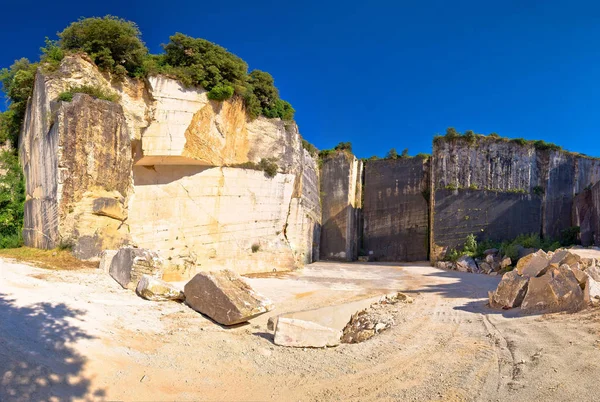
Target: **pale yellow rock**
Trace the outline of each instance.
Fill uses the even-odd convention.
[[[274,336],[274,343],[281,346],[296,347],[313,347],[318,348],[336,346],[340,344],[340,340],[342,335],[342,331],[320,325],[314,322],[282,317],[278,319]]]

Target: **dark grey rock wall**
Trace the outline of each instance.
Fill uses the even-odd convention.
[[[340,152],[323,160],[321,171],[321,196],[322,222],[320,242],[320,258],[324,259],[352,261],[356,259],[358,254],[358,210],[360,206],[361,169],[362,165],[354,156]]]
[[[363,211],[364,220],[363,241],[363,247],[365,252],[376,260],[385,261],[411,261],[426,260],[428,256],[428,201],[427,197],[429,184],[428,163],[420,158],[370,161],[366,163],[365,170],[364,202]]]

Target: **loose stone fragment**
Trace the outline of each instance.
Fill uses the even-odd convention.
[[[134,290],[141,277],[146,274],[156,278],[162,278],[163,270],[163,264],[162,260],[157,253],[150,250],[126,247],[119,250],[112,260],[109,271],[109,273],[123,288],[127,288]]]
[[[155,301],[181,300],[185,299],[183,292],[182,292],[170,283],[152,277],[148,275],[143,275],[136,288],[136,293],[141,297],[148,300]]]
[[[527,291],[529,279],[530,278],[521,276],[514,270],[503,275],[502,279],[495,292],[489,292],[489,302],[491,307],[496,308],[512,308],[520,306]]]
[[[283,317],[278,320],[274,336],[274,343],[281,346],[298,347],[320,347],[335,346],[339,345],[342,331],[337,330],[323,326],[313,322]]]

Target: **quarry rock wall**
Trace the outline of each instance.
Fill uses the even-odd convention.
[[[364,195],[363,215],[364,219],[363,240],[363,251],[370,257],[379,261],[418,261],[427,260],[429,248],[428,238],[429,230],[428,196],[429,190],[429,164],[427,160],[415,157],[385,160],[368,161],[365,166]]]
[[[361,231],[359,227],[359,211],[361,207],[362,191],[362,162],[358,160],[352,155],[345,152],[338,152],[322,160],[321,173],[321,196],[322,220],[320,254],[320,259],[326,259],[351,261],[357,259],[359,248],[359,235]]]
[[[76,256],[83,259],[98,259],[102,250],[126,244],[153,249],[164,257],[172,275],[191,275],[197,270],[231,267],[241,273],[291,269],[318,257],[321,216],[319,197],[319,174],[316,162],[303,147],[296,123],[261,117],[254,120],[248,119],[241,101],[234,99],[222,102],[209,101],[202,88],[185,88],[177,81],[164,77],[150,77],[146,82],[127,78],[116,80],[98,70],[86,56],[66,56],[57,72],[38,71],[33,95],[29,103],[20,142],[20,154],[26,181],[24,236],[26,245],[50,249],[61,244],[71,244]],[[100,100],[77,93],[71,102],[58,101],[59,93],[84,85],[93,86],[118,95],[118,102]],[[278,174],[271,178],[255,166],[263,159],[269,159],[278,164]]]
[[[593,186],[589,186],[582,192],[576,196],[573,205],[573,217],[572,215],[573,226],[580,226],[580,238],[583,246],[600,245],[600,181]]]
[[[471,144],[464,139],[447,140],[443,139],[434,142],[432,161],[432,231],[431,252],[432,258],[439,258],[447,248],[460,246],[467,234],[472,233],[480,239],[505,240],[524,233],[539,233],[547,238],[558,239],[562,231],[573,226],[573,198],[590,185],[600,180],[600,160],[558,150],[538,149],[532,144],[523,145],[502,139],[482,138]]]

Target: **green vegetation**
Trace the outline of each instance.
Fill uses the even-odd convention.
[[[304,139],[302,139],[302,145],[305,150],[308,151],[311,156],[315,158],[317,157],[319,152],[317,148],[312,144],[306,140]]]
[[[476,258],[480,258],[484,257],[484,251],[490,249],[498,249],[500,255],[509,256],[514,263],[519,257],[519,250],[522,248],[531,248],[536,250],[541,249],[545,251],[553,251],[562,246],[570,246],[577,242],[561,242],[550,240],[545,240],[540,238],[539,234],[526,234],[520,235],[511,241],[497,242],[489,240],[485,240],[478,242],[473,234],[469,234],[466,239],[462,249],[458,249],[452,248],[447,251],[444,260],[451,261],[455,261],[463,255],[467,255]]]
[[[22,246],[22,231],[25,196],[25,190],[23,176],[18,162],[18,158],[14,152],[10,151],[2,151],[0,154],[0,168],[6,170],[6,175],[0,175],[0,248],[12,248]]]
[[[234,166],[239,168],[255,170],[264,171],[266,176],[271,178],[276,176],[279,168],[277,162],[277,158],[262,158],[259,163],[247,162],[240,164]]]
[[[128,75],[133,76],[141,70],[148,51],[141,39],[141,32],[135,23],[116,17],[108,15],[101,18],[84,18],[72,23],[58,35],[61,49],[72,52],[83,52],[88,54],[99,68],[121,76]]]
[[[532,192],[533,190],[533,193],[539,196],[540,196],[544,195],[545,191],[544,187],[538,185],[538,186],[533,187]]]
[[[398,158],[398,154],[395,148],[391,148],[386,155],[385,159],[394,159],[394,160]]]
[[[58,100],[67,102],[71,102],[75,93],[81,93],[89,95],[97,99],[105,100],[113,102],[117,102],[119,99],[118,95],[105,90],[99,87],[90,86],[84,85],[85,86],[73,87],[67,91],[63,92],[58,96]]]

